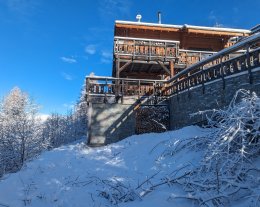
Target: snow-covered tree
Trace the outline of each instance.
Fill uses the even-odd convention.
[[[80,98],[73,110],[65,115],[54,113],[49,116],[45,122],[39,120],[37,114],[39,106],[33,102],[28,95],[17,87],[15,87],[10,92],[0,103],[0,176],[7,172],[13,172],[19,170],[23,165],[26,160],[33,157],[46,149],[51,149],[76,140],[80,138],[86,134],[87,122],[87,105],[85,101],[85,93],[83,89]]]
[[[69,112],[65,115],[60,115],[56,113],[51,114],[49,118],[45,121],[43,129],[43,140],[44,140],[49,143],[49,149],[61,146],[62,144],[66,144],[76,140],[86,135],[87,127],[87,104],[85,100],[85,94],[84,90],[82,90],[80,98],[76,105],[75,105],[73,110]]]
[[[39,137],[40,133],[40,126],[37,120],[36,116],[39,106],[33,102],[26,93],[22,91],[17,87],[14,87],[11,91],[1,102],[0,107],[0,149],[1,169],[4,171],[14,171],[20,168],[23,164],[25,160],[31,157],[39,151],[41,150],[41,145]]]
[[[88,120],[87,114],[88,106],[86,100],[86,84],[84,81],[84,84],[83,84],[79,100],[76,105],[75,108],[74,116],[77,121],[75,124],[77,125],[78,133],[78,135],[85,135],[87,131],[87,118]]]

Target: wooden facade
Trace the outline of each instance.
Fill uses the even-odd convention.
[[[233,45],[236,41],[238,37],[244,37],[250,35],[250,30],[208,27],[201,27],[186,25],[174,25],[156,24],[137,22],[116,21],[114,31],[114,48],[113,69],[112,76],[118,78],[154,79],[166,79],[173,76],[188,66],[208,57],[223,49]]]

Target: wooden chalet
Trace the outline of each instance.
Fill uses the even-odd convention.
[[[155,23],[150,23],[126,21],[116,21],[114,29],[114,43],[113,66],[112,76],[116,78],[148,79],[163,80],[172,77],[177,73],[188,66],[193,64],[205,58],[210,56],[219,51],[236,43],[238,39],[249,35],[251,30],[213,27],[205,27],[186,25],[174,25]]]
[[[223,89],[227,86],[225,77],[242,72],[248,73],[248,80],[252,83],[253,77],[251,67],[259,65],[259,45],[260,37],[258,25],[251,30],[211,27],[203,27],[187,25],[173,25],[157,23],[150,23],[122,21],[116,21],[114,29],[114,43],[112,77],[86,76],[86,101],[88,105],[88,145],[97,146],[114,142],[137,133],[152,132],[160,132],[176,126],[171,123],[177,123],[175,116],[179,117],[180,110],[176,110],[171,104],[178,100],[180,92],[192,89],[196,86],[200,86],[198,94],[205,93],[205,83],[220,79]],[[182,103],[188,105],[190,101],[185,99]]]

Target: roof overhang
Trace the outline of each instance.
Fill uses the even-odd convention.
[[[200,33],[216,35],[241,36],[249,35],[251,32],[251,30],[241,29],[226,28],[214,27],[197,26],[191,25],[186,25],[188,24],[182,25],[161,24],[155,23],[138,22],[128,21],[122,21],[116,20],[115,23],[116,27],[120,27],[142,29],[146,29],[159,30],[164,31],[162,30],[171,31],[182,31],[184,30],[188,32],[195,33]]]

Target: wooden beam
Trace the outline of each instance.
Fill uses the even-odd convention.
[[[160,61],[157,61],[158,64],[170,75],[171,75],[171,73],[169,69]]]
[[[212,35],[220,35],[232,37],[233,36],[243,36],[244,33],[243,32],[233,31],[218,31],[210,30],[196,29],[188,28],[188,32],[191,33],[203,34]]]
[[[116,29],[119,28],[133,29],[140,30],[138,29],[143,30],[161,31],[165,31],[180,32],[180,28],[164,27],[153,26],[139,25],[124,24],[116,23],[115,27]]]
[[[121,72],[128,66],[132,63],[132,60],[131,60],[127,62],[120,68],[119,67],[119,72]]]
[[[171,61],[169,62],[170,66],[170,72],[171,74],[170,73],[171,78],[175,75],[174,66],[174,65],[173,61]]]
[[[161,74],[155,74],[139,73],[133,73],[129,74],[126,74],[128,77],[129,78],[136,79],[137,77],[141,79],[151,79],[160,80]],[[123,78],[125,74],[123,74],[122,75]]]
[[[149,60],[139,60],[125,59],[120,59],[120,62],[127,62],[131,60],[132,60],[132,63],[135,63],[140,64],[138,63],[143,64],[158,64],[157,60],[147,61]],[[168,63],[169,62],[165,62],[166,66]]]
[[[120,59],[117,59],[116,62],[116,78],[119,78],[120,76]]]

